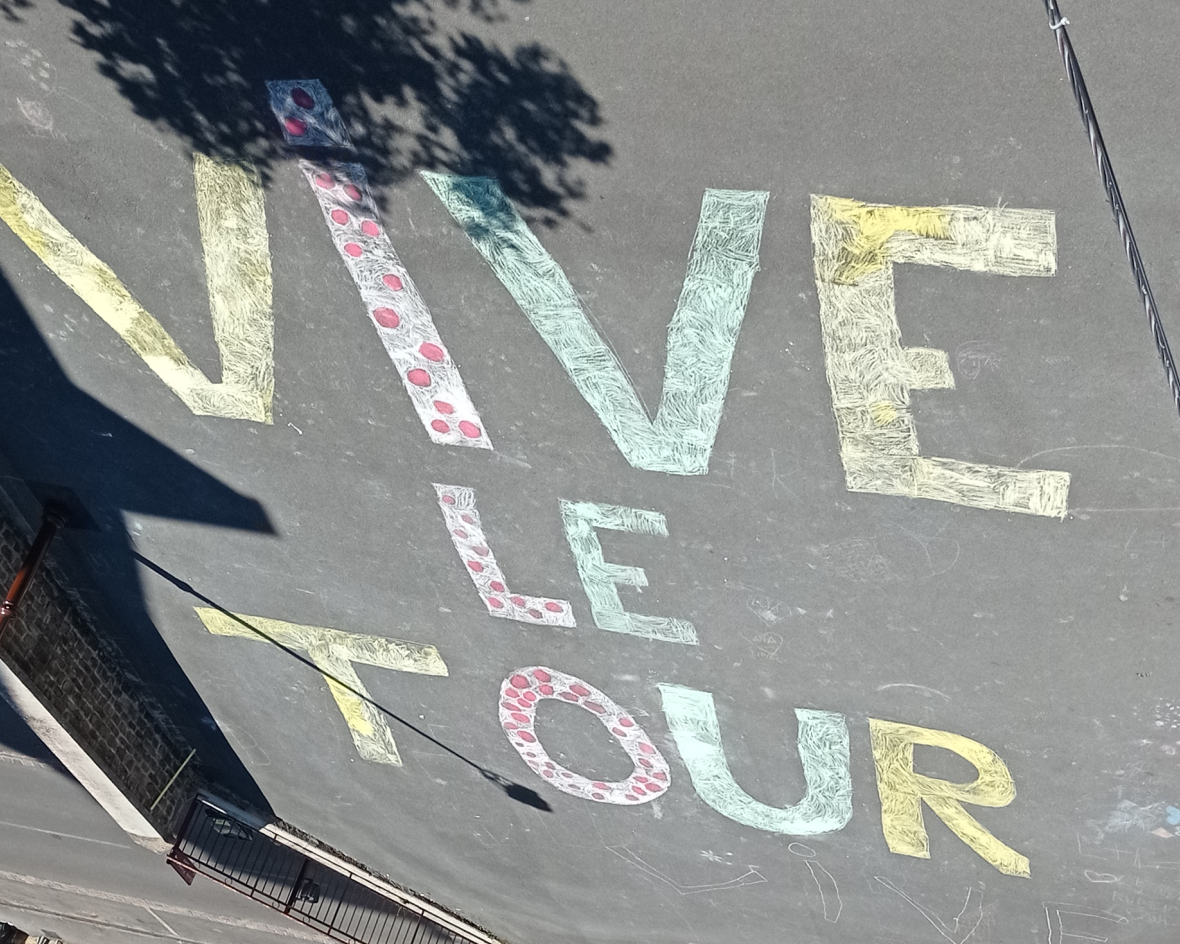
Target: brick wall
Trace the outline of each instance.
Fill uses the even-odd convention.
[[[10,621],[0,642],[0,657],[130,801],[167,840],[172,838],[179,819],[201,784],[194,758],[153,811],[148,809],[189,754],[189,748],[144,690],[140,681],[106,637],[92,615],[62,585],[61,579],[50,566],[45,566],[30,586],[16,618]],[[0,594],[8,588],[31,543],[0,508]]]

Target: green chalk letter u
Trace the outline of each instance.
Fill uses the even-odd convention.
[[[681,294],[668,330],[665,380],[656,420],[650,420],[618,359],[591,325],[568,278],[527,227],[494,179],[423,173],[423,177],[464,230],[555,355],[632,466],[647,470],[686,475],[706,474],[727,391],[730,367],[755,272],[768,195],[762,191],[706,190]]]
[[[842,829],[852,816],[849,734],[844,715],[832,712],[797,708],[798,732],[798,751],[809,790],[797,805],[779,809],[756,801],[735,782],[726,760],[712,694],[681,686],[661,684],[662,706],[680,754],[689,771],[696,792],[714,810],[739,823],[766,831],[797,836],[810,836]]]

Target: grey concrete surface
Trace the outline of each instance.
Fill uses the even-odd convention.
[[[74,488],[105,530],[70,538],[104,584],[142,667],[171,658],[187,678],[187,724],[223,734],[258,793],[286,820],[513,942],[966,942],[1171,942],[1180,914],[1179,672],[1175,663],[1178,425],[1040,3],[828,2],[438,4],[429,25],[406,3],[379,22],[373,4],[213,4],[154,14],[145,6],[34,1],[0,24],[0,161],[113,269],[203,371],[217,376],[192,186],[191,151],[251,157],[263,171],[275,283],[274,425],[194,416],[6,227],[0,227],[0,268],[12,291],[0,343],[1,447],[24,477]],[[1058,274],[1025,280],[899,265],[896,298],[904,343],[948,350],[957,388],[913,394],[923,455],[1070,472],[1069,512],[1062,521],[846,490],[825,371],[808,216],[811,193],[907,206],[957,204],[1049,209],[1056,214]],[[659,402],[667,331],[705,187],[769,191],[760,256],[708,476],[673,476],[632,468],[488,266],[415,171],[495,175],[565,272],[650,409]],[[319,77],[342,109],[382,204],[382,220],[425,299],[495,442],[494,453],[430,445],[267,109],[262,81]],[[1175,6],[1078,0],[1065,10],[1165,314],[1179,303]],[[637,808],[598,804],[560,793],[529,771],[499,728],[499,683],[528,664],[581,676],[635,715],[672,766],[668,795]],[[884,839],[867,719],[903,722],[977,739],[1005,760],[1017,788],[1011,805],[969,812],[1031,863],[1030,879],[1000,874],[925,809],[930,859],[891,854]],[[520,804],[453,755],[392,721],[403,767],[362,761],[321,676],[262,642],[209,635],[192,611],[197,601],[134,561],[133,550],[232,611],[437,646],[450,672],[445,678],[358,668],[373,699],[474,763],[539,792],[550,812]],[[659,705],[662,682],[713,692],[732,774],[755,799],[781,808],[803,796],[794,708],[842,712],[850,730],[853,818],[842,830],[805,839],[738,825],[696,793]],[[668,538],[604,533],[606,559],[642,565],[651,586],[622,592],[629,609],[692,620],[697,648],[597,630],[560,525],[559,499],[612,503],[664,513]],[[431,482],[474,487],[490,544],[519,590],[573,601],[577,629],[542,628],[488,617],[443,528]],[[627,775],[628,761],[589,713],[542,705],[540,729],[553,759],[604,780]],[[152,867],[98,884],[94,857],[70,855],[71,883],[146,898]],[[40,386],[53,371],[110,413],[85,424]],[[62,858],[4,841],[3,869],[58,876]],[[74,833],[48,791],[3,819]],[[950,752],[921,747],[915,763],[927,775],[969,782],[973,768]]]
[[[212,944],[222,942],[322,941],[322,937],[202,877],[190,887],[183,884],[162,858],[135,845],[40,745],[6,704],[0,706],[0,722],[5,733],[5,745],[0,751],[0,794],[3,798],[0,828],[0,919],[31,933],[71,941],[122,942],[158,939]]]

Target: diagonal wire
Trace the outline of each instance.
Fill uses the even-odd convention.
[[[1061,13],[1057,0],[1043,0],[1069,80],[1090,140],[1091,146],[1107,197],[1117,223],[1124,247],[1148,320],[1149,327],[1161,359],[1170,389],[1178,410],[1180,410],[1180,380],[1124,203],[1081,71],[1080,66],[1066,28],[1069,22]]]

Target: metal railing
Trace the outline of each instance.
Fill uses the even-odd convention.
[[[387,888],[375,877],[359,874],[354,868],[330,855],[313,856],[309,845],[299,840],[285,840],[267,828],[253,825],[201,796],[191,806],[167,861],[190,885],[196,874],[203,874],[338,941],[353,944],[493,944],[493,940],[473,927],[465,934],[462,922],[391,886]]]

